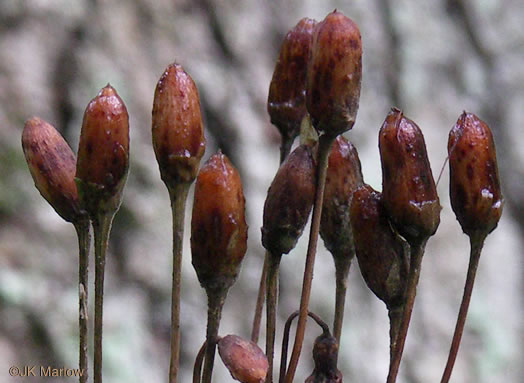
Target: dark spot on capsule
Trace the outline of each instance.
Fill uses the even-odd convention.
[[[355,50],[359,48],[359,42],[355,39],[350,39],[349,41],[349,45],[351,48],[351,49]]]
[[[86,150],[88,155],[91,155],[93,152],[93,147],[91,142],[88,142],[86,146]]]
[[[473,180],[474,172],[473,166],[470,162],[467,166],[466,170],[467,174],[467,178],[471,181]]]
[[[332,71],[335,69],[336,64],[334,59],[330,59],[328,63],[328,69]]]
[[[455,199],[457,206],[458,206],[462,207],[466,205],[467,199],[466,193],[463,186],[461,184],[457,184],[456,186],[455,184]]]

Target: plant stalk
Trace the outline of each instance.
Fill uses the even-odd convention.
[[[403,305],[396,307],[392,308],[388,308],[388,313],[390,325],[390,363],[392,363],[397,345],[398,335],[402,321],[403,309]]]
[[[350,268],[352,256],[339,256],[341,255],[334,257],[335,264],[336,284],[336,295],[333,331],[338,344],[340,348],[341,335],[342,331],[346,296],[347,290],[347,280]]]
[[[189,189],[191,183],[180,183],[171,188],[168,188],[171,202],[173,225],[173,259],[172,282],[171,322],[171,332],[170,347],[171,353],[170,357],[169,378],[169,383],[176,383],[178,374],[180,349],[180,303],[182,258],[186,202]]]
[[[200,383],[201,381],[201,373],[203,361],[206,349],[206,345],[207,343],[208,342],[204,341],[196,356],[193,371],[193,378],[192,382],[195,383]]]
[[[464,290],[463,296],[450,349],[447,363],[440,383],[445,383],[449,382],[461,341],[469,306],[479,261],[486,235],[470,236],[470,243],[471,249],[470,258]]]
[[[278,290],[278,278],[281,255],[270,254],[268,262],[267,281],[267,307],[266,311],[267,315],[266,324],[266,356],[268,360],[268,372],[266,376],[266,383],[273,383],[273,371],[274,349],[276,330],[276,313]]]
[[[263,267],[260,279],[255,311],[253,322],[251,335],[251,339],[254,343],[258,343],[259,336],[261,324],[262,312],[264,305],[266,293],[267,271],[270,253],[266,251],[264,259]]]
[[[422,260],[427,239],[417,243],[410,244],[411,248],[410,267],[409,269],[407,285],[401,324],[396,337],[396,345],[394,355],[391,359],[389,371],[387,379],[387,383],[394,383],[396,380],[404,348],[412,312],[416,295],[416,290],[419,279]]]
[[[94,337],[94,383],[102,383],[102,355],[103,305],[104,283],[105,260],[111,226],[114,215],[114,212],[102,212],[95,217],[92,221],[94,234],[95,250],[95,314]]]
[[[89,262],[90,236],[90,224],[88,219],[84,219],[74,224],[78,239],[79,249],[79,280],[78,284],[79,292],[79,368],[81,372],[79,379],[79,383],[86,383],[88,379],[88,268]]]
[[[332,143],[335,137],[324,135],[319,138],[318,158],[317,185],[310,232],[303,283],[299,313],[297,328],[294,345],[285,381],[287,383],[292,383],[294,378],[303,343],[308,312],[308,308],[312,282],[315,257],[316,253],[322,208],[325,182],[327,171],[329,153],[331,148]]]
[[[204,365],[202,377],[202,383],[211,383],[212,374],[214,362],[217,340],[218,342],[218,333],[222,310],[227,293],[227,289],[220,291],[207,291],[208,297],[208,317],[206,339],[206,347]]]

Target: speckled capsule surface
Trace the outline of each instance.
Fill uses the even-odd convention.
[[[84,114],[79,144],[76,177],[84,183],[93,185],[104,191],[105,195],[109,197],[119,193],[127,175],[129,166],[129,119],[126,107],[114,88],[107,84],[94,99],[89,102]]]
[[[456,124],[450,131],[448,143],[448,149],[450,173],[450,197],[453,210],[464,232],[469,235],[481,234],[486,235],[495,229],[502,214],[503,200],[500,185],[495,146],[492,134],[487,124],[471,113],[463,112]]]
[[[152,114],[152,135],[153,145],[157,161],[159,165],[162,180],[170,187],[175,183],[192,182],[196,178],[200,162],[205,150],[205,143],[198,91],[194,82],[179,64],[171,64],[167,68],[156,85]]]
[[[340,134],[352,128],[355,122],[359,104],[362,72],[362,48],[360,32],[356,24],[342,13],[335,10],[326,16],[324,20],[316,25],[314,32],[306,83],[306,103],[313,125],[319,133],[323,132],[332,136]]]
[[[440,204],[426,149],[424,138],[420,128],[412,121],[404,116],[400,110],[393,108],[386,118],[379,132],[379,146],[381,158],[382,170],[383,200],[393,225],[400,234],[410,242],[424,240],[435,233],[440,222]]]
[[[220,152],[210,157],[200,171],[196,182],[192,215],[191,230],[191,240],[192,262],[201,285],[207,290],[222,289],[230,287],[236,279],[247,247],[247,225],[245,219],[245,201],[239,174],[224,154]]]
[[[387,213],[382,202],[383,196],[368,185],[364,185],[354,193],[350,211],[356,255],[362,275],[366,283],[379,299],[383,301],[389,309],[397,307],[402,303],[408,272],[408,263],[404,259],[402,244],[392,230],[389,222]]]
[[[313,205],[316,183],[316,172],[313,149],[310,145],[300,145],[292,152],[280,167],[272,182],[264,205],[262,235],[263,246],[270,252],[275,255],[287,254],[294,248],[306,224]]]
[[[336,257],[348,257],[354,254],[354,249],[350,218],[350,211],[351,201],[354,191],[363,184],[363,178],[361,170],[361,165],[356,148],[347,139],[342,136],[338,136],[332,146],[328,161],[328,167],[324,195],[324,199],[320,227],[320,234],[324,241],[326,248]]]
[[[269,88],[267,108],[271,121],[279,130],[282,136],[293,139],[299,134],[301,121],[306,113],[305,99],[306,89],[305,91],[306,74],[312,40],[313,31],[316,21],[308,18],[302,18],[296,26],[287,33],[282,43]]]
[[[79,204],[76,184],[74,180],[76,168],[76,158],[70,147],[61,135],[52,125],[36,116],[26,121],[22,135],[22,147],[28,166],[36,187],[41,194],[64,220],[75,223],[83,216]]]
[[[234,379],[243,383],[261,383],[265,381],[268,369],[268,362],[264,353],[254,342],[246,340],[236,335],[227,335],[218,341],[218,348],[219,354],[224,364],[228,369]]]

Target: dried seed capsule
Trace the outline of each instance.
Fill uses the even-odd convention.
[[[121,193],[127,177],[129,165],[129,120],[127,110],[123,102],[115,90],[108,83],[88,105],[84,114],[79,144],[76,173],[81,201],[90,215],[93,216],[97,214],[99,209],[117,210],[121,201]]]
[[[286,254],[294,248],[306,224],[313,205],[315,193],[316,178],[313,148],[308,145],[300,145],[292,152],[280,167],[268,191],[268,195],[265,202],[263,216],[262,239],[263,246],[274,255]]]
[[[412,121],[404,117],[401,111],[394,108],[388,115],[379,133],[379,144],[382,167],[383,200],[393,225],[398,232],[411,243],[424,240],[435,233],[440,221],[440,206],[435,184],[427,155],[424,137],[419,127]]]
[[[301,121],[306,113],[305,100],[305,92],[306,73],[312,40],[312,33],[317,21],[307,18],[302,18],[295,27],[288,32],[283,41],[270,84],[267,107],[272,123],[278,128],[282,136],[288,139],[293,139],[299,134]]]
[[[156,86],[152,114],[152,135],[154,151],[158,162],[162,179],[168,187],[172,187],[175,183],[191,182],[196,178],[201,158],[205,150],[205,144],[198,91],[192,79],[179,64],[172,64],[167,67]]]
[[[324,241],[326,248],[335,256],[340,256],[344,257],[354,253],[354,248],[349,213],[353,192],[363,184],[363,179],[360,162],[356,148],[346,139],[342,136],[338,136],[334,142],[331,149],[324,193],[324,198],[320,229],[320,234]]]
[[[307,109],[312,119],[313,126],[320,132],[335,136],[351,129],[355,122],[359,104],[362,67],[362,51],[360,31],[355,23],[340,12],[335,10],[316,26],[313,36],[313,42],[307,74],[306,89],[306,97]]]
[[[382,203],[382,196],[368,185],[364,185],[354,193],[350,211],[356,254],[362,275],[368,286],[386,305],[390,310],[402,304],[408,271],[407,263],[403,258],[403,245],[391,229],[386,211]]]
[[[488,126],[474,114],[463,112],[449,134],[448,148],[450,172],[450,195],[452,207],[463,230],[467,235],[482,234],[487,235],[496,227],[502,213],[503,201],[499,180],[495,146],[491,132]]]
[[[191,237],[192,263],[202,286],[207,290],[223,290],[229,288],[236,280],[247,246],[247,225],[245,219],[245,202],[240,178],[237,172],[225,155],[219,152],[209,159],[200,171],[196,183],[192,216]]]
[[[267,358],[263,352],[254,342],[246,340],[236,335],[227,335],[218,342],[218,346],[219,354],[224,364],[228,369],[234,379],[243,383],[259,383],[264,382],[267,374],[268,366]]]
[[[76,165],[76,158],[68,144],[56,129],[45,121],[36,116],[26,121],[22,135],[22,145],[25,157],[36,187],[41,194],[65,221],[75,223],[84,216],[79,205],[77,190],[74,180]]]
[[[313,351],[313,356],[315,367],[311,376],[306,379],[305,383],[342,383],[342,373],[337,369],[338,349],[338,344],[335,338],[328,333],[324,333],[315,340]]]

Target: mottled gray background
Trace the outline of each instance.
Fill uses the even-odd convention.
[[[200,89],[208,143],[206,158],[221,147],[241,172],[246,195],[249,224],[249,249],[238,283],[231,289],[220,334],[234,333],[248,337],[263,254],[260,242],[261,212],[266,192],[278,165],[278,133],[270,124],[265,108],[268,87],[281,38],[305,15],[319,20],[336,7],[355,20],[361,28],[364,49],[361,105],[356,126],[348,135],[360,151],[366,181],[380,190],[381,177],[377,145],[377,132],[391,105],[399,107],[422,127],[436,177],[445,161],[448,132],[464,109],[475,113],[488,122],[494,132],[506,204],[498,229],[487,238],[453,381],[469,383],[523,382],[523,323],[524,145],[524,10],[520,0],[339,1],[111,0],[0,0],[0,382],[23,381],[8,377],[9,365],[43,365],[75,367],[77,359],[77,246],[73,227],[61,221],[34,188],[22,154],[20,139],[24,121],[35,114],[54,124],[76,150],[83,111],[89,100],[110,81],[128,106],[131,126],[131,168],[123,205],[116,218],[110,244],[106,276],[104,372],[106,382],[158,382],[167,380],[170,300],[171,221],[168,195],[160,179],[151,144],[151,108],[155,84],[169,62],[179,61],[193,77]],[[466,273],[469,246],[449,206],[447,166],[438,187],[443,208],[440,228],[428,244],[399,382],[437,382],[444,367]],[[346,382],[384,382],[388,364],[388,325],[385,307],[366,289],[355,264],[351,273],[340,365]],[[182,310],[182,382],[189,381],[194,356],[204,337],[206,301],[190,263],[189,239],[186,234]],[[298,248],[282,260],[280,319],[284,318],[298,306],[306,242],[303,237]],[[334,278],[331,258],[320,243],[310,308],[331,323],[334,298]],[[302,381],[311,372],[310,341],[320,330],[311,325],[296,381]],[[215,382],[232,380],[217,359]]]

